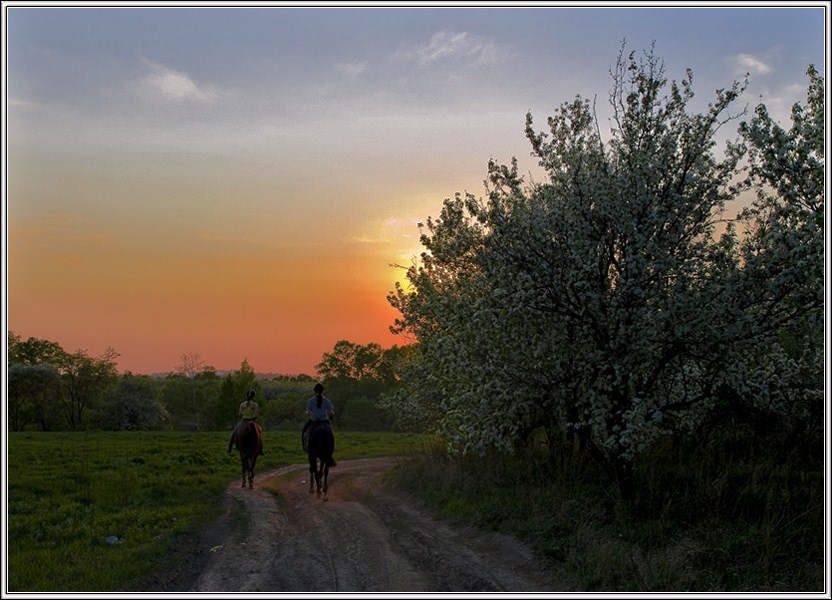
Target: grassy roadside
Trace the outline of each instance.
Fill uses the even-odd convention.
[[[544,452],[533,451],[523,458],[500,456],[473,457],[451,460],[439,448],[407,461],[405,467],[393,470],[391,482],[438,509],[443,516],[484,529],[514,535],[530,544],[541,555],[549,559],[558,576],[578,590],[598,592],[821,592],[824,580],[824,487],[822,467],[800,467],[785,460],[758,458],[751,464],[732,463],[719,470],[692,473],[689,468],[672,469],[657,460],[640,476],[638,497],[628,505],[621,502],[609,481],[590,466],[576,472],[567,465],[553,468]]]
[[[230,482],[240,477],[239,457],[225,454],[228,432],[132,432],[26,433],[8,434],[7,563],[9,592],[89,592],[118,590],[127,581],[138,580],[155,570],[181,535],[198,529],[220,516],[220,498]],[[341,460],[407,453],[420,445],[418,436],[406,434],[351,432],[337,432],[336,457]],[[306,461],[297,431],[264,432],[265,455],[258,462],[258,473]]]

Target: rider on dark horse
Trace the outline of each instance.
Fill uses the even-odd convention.
[[[307,405],[306,412],[309,417],[303,429],[302,436],[302,440],[304,451],[308,453],[308,446],[309,434],[315,427],[328,427],[331,431],[331,423],[330,419],[334,418],[334,408],[330,400],[323,395],[324,388],[320,383],[315,385],[314,390],[315,395],[308,400]],[[332,467],[336,466],[336,461],[331,457],[329,466]]]
[[[229,440],[227,453],[231,453],[238,431],[241,431],[243,426],[249,422],[253,421],[256,423],[259,411],[259,406],[254,400],[255,394],[255,390],[249,390],[246,396],[246,400],[239,405],[238,415],[241,417],[234,429]],[[265,455],[261,447],[259,455]]]

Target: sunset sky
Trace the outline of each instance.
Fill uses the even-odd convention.
[[[681,80],[690,66],[698,110],[704,110],[716,91],[749,73],[751,84],[736,108],[764,103],[786,125],[791,104],[805,101],[809,63],[826,76],[825,2],[746,8],[698,5],[529,5],[329,7],[309,5],[81,7],[4,2],[4,309],[7,327],[19,336],[43,338],[97,355],[112,347],[119,353],[118,370],[146,373],[175,371],[185,353],[197,353],[215,369],[237,369],[245,358],[257,372],[309,373],[338,339],[389,346],[408,342],[388,332],[396,314],[385,298],[404,273],[390,264],[408,265],[420,251],[417,223],[439,213],[443,200],[465,190],[482,197],[488,159],[508,164],[516,156],[522,171],[540,179],[523,127],[528,110],[541,130],[557,106],[578,96],[597,99],[599,117],[606,123],[611,69],[625,39],[627,50],[644,51],[655,41],[655,53],[665,60],[668,79]]]

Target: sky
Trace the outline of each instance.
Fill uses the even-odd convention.
[[[324,5],[320,4],[87,5],[3,2],[3,98],[4,320],[14,334],[58,342],[66,351],[118,352],[118,371],[145,374],[175,371],[190,352],[218,370],[238,369],[244,359],[259,373],[309,374],[338,340],[389,347],[410,342],[389,332],[397,314],[386,298],[420,251],[418,223],[439,215],[443,200],[459,192],[484,196],[488,160],[508,164],[515,157],[522,173],[539,182],[542,175],[523,131],[528,111],[540,132],[557,107],[579,96],[597,100],[599,120],[607,123],[610,71],[623,47],[641,53],[653,46],[671,80],[681,80],[692,68],[696,110],[704,111],[716,92],[749,74],[749,86],[735,108],[752,108],[762,101],[786,127],[791,104],[805,101],[810,63],[826,77],[828,2],[772,4],[655,3],[604,6],[596,3]]]

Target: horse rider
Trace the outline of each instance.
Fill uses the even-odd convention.
[[[237,414],[241,417],[235,426],[230,437],[227,452],[230,455],[237,434],[241,427],[251,421],[256,421],[259,413],[259,406],[254,400],[255,394],[254,389],[247,391],[246,400],[241,403]],[[260,455],[264,455],[261,446]]]
[[[309,399],[307,403],[306,411],[308,419],[303,429],[302,436],[302,440],[304,451],[308,453],[308,440],[310,429],[321,425],[325,425],[331,428],[331,420],[335,415],[333,406],[330,400],[323,395],[324,389],[323,385],[319,383],[314,386],[314,396]],[[330,463],[331,468],[337,465],[333,457]]]

